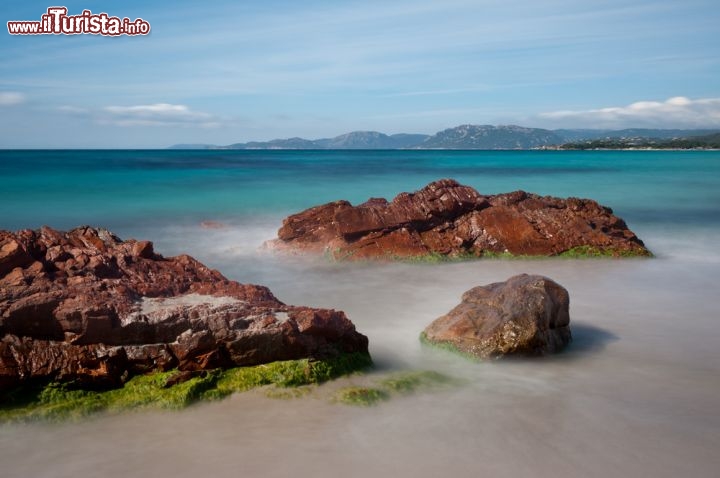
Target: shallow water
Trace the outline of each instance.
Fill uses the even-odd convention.
[[[686,198],[671,207],[656,201],[632,202],[627,191],[618,191],[609,204],[639,214],[630,225],[657,255],[655,259],[619,260],[491,260],[433,265],[393,264],[334,264],[312,259],[278,257],[258,249],[262,241],[272,237],[283,214],[270,208],[260,214],[219,215],[228,226],[223,229],[201,229],[196,218],[214,219],[208,206],[190,220],[166,221],[154,226],[117,219],[116,233],[155,240],[156,250],[167,255],[188,252],[234,279],[267,285],[286,303],[343,309],[369,340],[377,368],[369,378],[349,378],[319,387],[309,396],[288,400],[269,399],[260,391],[237,395],[221,402],[200,404],[180,412],[142,412],[96,417],[80,423],[0,425],[0,459],[3,477],[152,476],[196,477],[201,476],[383,476],[414,477],[461,476],[605,477],[609,476],[716,477],[720,468],[720,401],[720,315],[715,304],[720,276],[720,228],[715,219],[720,203],[709,202],[719,188],[700,187],[694,201],[692,190],[676,190],[685,177],[669,168],[651,184],[673,183],[667,198]],[[570,290],[573,343],[565,353],[533,361],[514,360],[479,364],[418,344],[418,334],[430,321],[452,308],[469,287],[505,279],[520,272],[547,274]],[[329,402],[333,389],[349,383],[362,384],[390,371],[430,368],[465,380],[464,385],[395,398],[371,408],[357,408]],[[638,197],[660,197],[658,190],[638,186]],[[679,220],[677,210],[695,211],[700,219]],[[57,217],[34,206],[29,209],[30,217]],[[549,176],[548,190],[563,181],[556,172]],[[720,187],[720,174],[702,180]],[[293,200],[284,196],[278,209],[286,208]],[[121,204],[113,195],[107,202]]]
[[[265,270],[263,279],[283,301],[344,309],[362,332],[369,336],[378,374],[396,370],[433,369],[468,381],[460,387],[396,398],[366,410],[328,402],[330,383],[309,396],[290,400],[272,400],[259,393],[246,393],[218,403],[201,404],[181,412],[143,412],[96,418],[83,423],[52,425],[16,425],[0,428],[0,459],[5,477],[80,476],[194,476],[211,473],[215,476],[410,476],[606,476],[715,476],[720,466],[720,416],[717,412],[720,372],[718,315],[713,301],[720,278],[718,263],[669,256],[648,260],[579,260],[487,261],[434,265],[385,264],[351,265],[272,257],[261,253],[221,257],[222,241],[217,252],[203,259],[216,265],[221,262],[230,277],[243,277],[245,266]],[[474,364],[446,352],[421,347],[416,336],[430,321],[450,309],[469,286],[500,280],[521,272],[546,274],[569,288],[574,342],[566,353],[536,361],[515,361]],[[363,378],[349,378],[340,382],[363,383]],[[218,231],[217,236],[231,238],[232,232]]]

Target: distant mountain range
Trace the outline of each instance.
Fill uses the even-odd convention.
[[[355,131],[332,138],[310,140],[297,137],[260,142],[237,143],[226,146],[220,146],[201,144],[180,144],[172,146],[171,149],[301,149],[407,149],[516,150],[544,148],[597,140],[628,141],[651,140],[656,141],[694,138],[718,133],[719,130],[639,129],[605,130],[571,129],[550,130],[537,128],[530,128],[513,125],[462,125],[439,132],[433,135],[413,134],[399,134],[389,135],[372,131]]]
[[[530,149],[542,146],[555,145],[563,143],[562,137],[549,130],[534,128],[527,128],[513,125],[503,126],[479,125],[463,125],[447,129],[427,138],[415,147],[422,149]]]
[[[403,134],[387,135],[382,133],[370,131],[357,131],[348,133],[332,138],[309,140],[301,138],[277,139],[265,142],[258,142],[238,143],[227,146],[227,149],[402,149],[411,148],[423,142],[429,136],[420,134]]]

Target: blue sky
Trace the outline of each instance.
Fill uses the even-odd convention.
[[[176,143],[209,143],[218,144],[296,136],[309,138],[328,137],[354,130],[429,133],[461,124],[517,124],[540,127],[681,127],[720,127],[720,12],[716,1],[586,1],[463,1],[231,1],[58,1],[76,15],[84,9],[151,22],[152,33],[146,37],[54,36],[11,36],[4,26],[9,20],[38,20],[52,3],[10,0],[0,5],[0,147],[163,147]]]

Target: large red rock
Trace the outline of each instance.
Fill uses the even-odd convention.
[[[473,288],[463,294],[461,303],[448,313],[432,322],[423,333],[423,339],[432,344],[449,346],[458,351],[482,359],[514,355],[533,356],[558,352],[571,341],[569,309],[569,296],[567,290],[547,277],[521,274],[506,281]]]
[[[32,379],[73,380],[99,386],[117,385],[133,374],[177,367],[181,370],[199,370],[220,367],[254,365],[279,360],[306,358],[322,359],[353,352],[367,353],[368,342],[341,311],[290,306],[279,301],[266,287],[235,282],[186,255],[166,258],[154,252],[152,243],[147,241],[121,240],[106,230],[82,227],[64,233],[45,227],[38,231],[24,230],[14,233],[0,230],[0,390]]]
[[[391,201],[374,198],[355,207],[345,200],[314,207],[286,218],[278,232],[278,239],[267,243],[272,248],[289,251],[324,253],[338,259],[365,259],[370,258],[393,259],[437,254],[451,256],[477,256],[501,254],[554,256],[579,248],[591,253],[621,256],[628,255],[651,255],[643,243],[612,210],[588,199],[544,197],[520,191],[504,194],[483,196],[475,190],[448,178],[431,183],[415,193],[401,193]]]

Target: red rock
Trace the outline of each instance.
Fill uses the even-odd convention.
[[[319,242],[331,239],[336,235],[337,224],[335,221],[335,216],[345,210],[353,207],[346,201],[338,201],[306,210],[307,214],[291,216],[285,220],[283,226],[278,232],[279,238],[284,241],[290,241],[294,239],[306,239]]]
[[[337,259],[394,259],[435,254],[454,256],[479,256],[498,253],[509,253],[515,255],[558,255],[576,248],[586,247],[597,254],[650,256],[641,239],[628,229],[623,220],[613,215],[612,210],[588,199],[543,197],[519,191],[504,194],[484,196],[473,189],[448,178],[431,183],[416,193],[401,193],[390,202],[375,198],[355,207],[346,201],[339,201],[315,207],[286,218],[278,232],[278,239],[268,242],[269,247],[281,250],[329,254]]]
[[[138,241],[133,247],[133,256],[148,259],[152,259],[154,256],[154,250],[152,242],[148,241]]]
[[[432,344],[449,346],[463,353],[480,358],[497,358],[507,355],[517,355],[532,356],[558,352],[571,341],[569,309],[569,296],[567,290],[552,280],[542,276],[521,274],[506,281],[473,288],[463,294],[461,303],[447,314],[437,319],[426,328],[423,334],[424,340]]]
[[[16,239],[4,231],[0,231],[0,275],[5,275],[17,267],[23,267],[33,262],[32,256],[28,253]]]
[[[45,227],[38,231],[0,232],[4,264],[0,278],[0,390],[31,379],[72,380],[95,386],[116,386],[133,374],[173,368],[192,371],[221,367],[252,365],[279,360],[306,358],[321,359],[354,352],[367,353],[367,338],[359,333],[341,311],[290,306],[281,302],[265,287],[231,281],[187,255],[167,258],[155,253],[151,241],[121,240],[106,230],[83,227],[65,233]]]
[[[200,226],[204,229],[226,229],[227,225],[221,222],[210,220],[205,220],[200,223]]]

